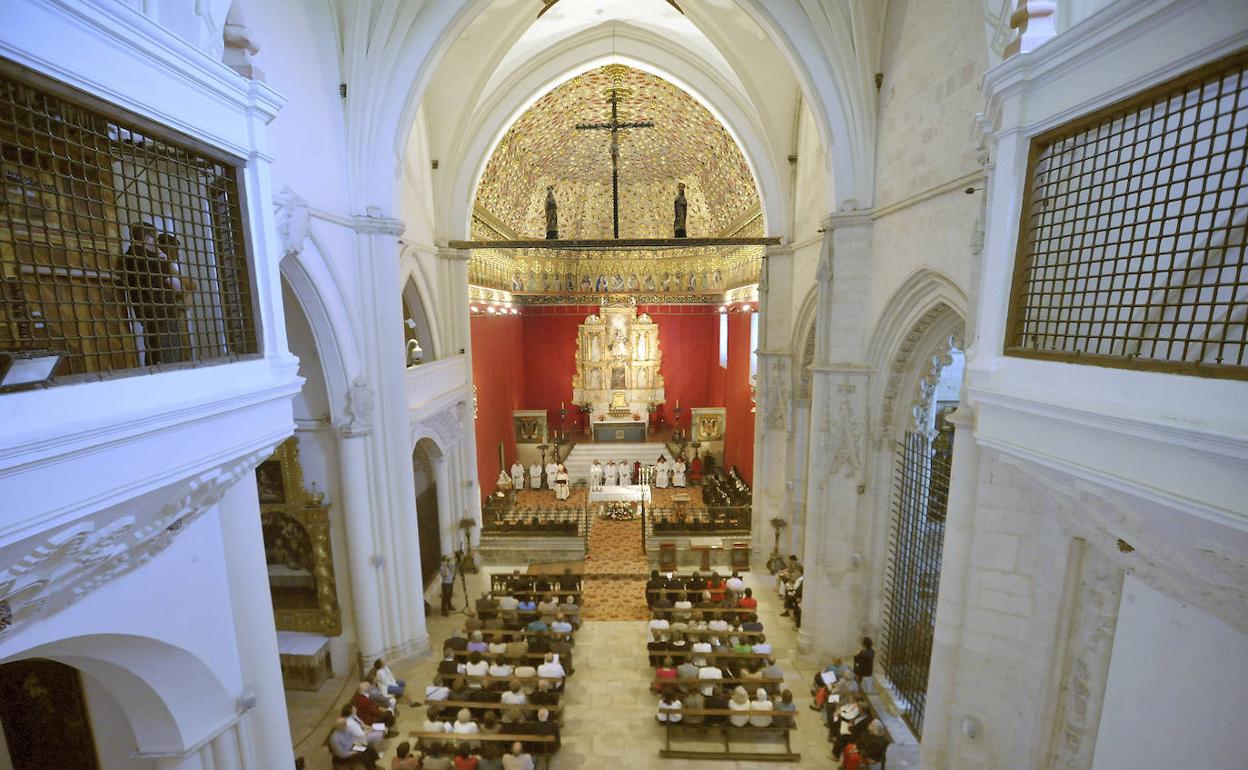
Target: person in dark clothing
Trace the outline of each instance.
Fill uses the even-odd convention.
[[[854,675],[862,688],[866,687],[864,681],[873,677],[874,660],[875,654],[873,647],[873,640],[869,637],[862,637],[862,648],[854,655],[853,662]]]
[[[187,289],[175,261],[160,248],[161,236],[149,222],[141,222],[130,226],[130,245],[121,261],[121,272],[126,290],[126,296],[135,318],[143,327],[145,365],[182,362],[185,358],[180,327],[185,310],[184,299]]]
[[[655,602],[666,585],[666,581],[657,570],[653,570],[646,584],[646,595],[648,606],[653,607]]]
[[[722,693],[721,689],[717,687],[712,690],[710,695],[705,697],[704,702],[704,708],[709,710],[718,709],[728,709],[728,700]],[[709,715],[704,718],[707,725],[721,725],[727,722],[728,717],[723,715]]]

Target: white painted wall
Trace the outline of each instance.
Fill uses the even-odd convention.
[[[134,757],[136,746],[134,732],[120,705],[106,687],[85,673],[82,677],[83,690],[100,765],[105,770],[155,770],[157,763],[153,759]]]
[[[1248,636],[1200,609],[1155,590],[1129,573],[1124,584],[1093,770],[1119,770],[1123,768],[1180,768],[1193,765],[1210,770],[1242,770],[1248,760],[1248,731],[1244,731],[1244,716],[1248,711]]]

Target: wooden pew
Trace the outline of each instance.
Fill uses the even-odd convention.
[[[729,725],[687,725],[682,722],[665,722],[665,748],[660,750],[660,756],[666,758],[741,760],[787,762],[791,763],[800,762],[802,756],[792,750],[790,732],[796,728],[796,713],[775,711],[763,712],[743,712],[726,709],[679,709],[667,713],[672,714],[731,717],[752,713],[756,715],[766,713],[774,718],[778,716],[794,720],[794,726],[773,726],[762,727],[750,725],[740,727]],[[673,731],[692,732],[720,731],[724,744],[724,752],[678,750],[670,748]],[[759,735],[767,733],[779,733],[783,735],[785,753],[732,751],[730,744],[730,735]]]
[[[696,686],[700,688],[709,684],[719,685],[758,684],[782,684],[784,681],[783,677],[767,677],[744,679],[746,678],[727,677],[711,680],[665,680],[656,678],[651,682],[652,686],[658,686],[661,691],[662,686],[675,685]]]
[[[416,707],[455,708],[453,709],[466,708],[471,710],[494,711],[501,711],[513,708],[517,708],[524,711],[537,711],[544,708],[553,714],[561,713],[564,708],[563,704],[504,704],[498,701],[469,701],[448,700],[444,701],[426,701],[416,704]]]

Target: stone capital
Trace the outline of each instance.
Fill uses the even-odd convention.
[[[400,236],[404,231],[405,227],[403,222],[393,218],[382,216],[379,211],[375,212],[371,211],[364,215],[356,215],[350,218],[350,227],[358,233],[365,235],[385,235]]]

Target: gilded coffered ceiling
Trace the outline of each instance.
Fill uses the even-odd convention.
[[[578,124],[608,122],[611,115],[609,90],[620,87],[620,122],[653,122],[655,127],[627,129],[620,131],[620,236],[625,238],[672,237],[673,202],[678,182],[686,183],[689,237],[716,236],[749,220],[737,235],[762,235],[758,193],[745,158],[725,127],[705,108],[680,88],[649,73],[620,65],[596,69],[565,82],[536,101],[507,131],[489,160],[477,192],[476,206],[486,214],[474,221],[474,238],[498,237],[484,221],[503,226],[522,238],[544,236],[546,185],[555,186],[561,238],[612,238],[610,131],[575,129]]]

